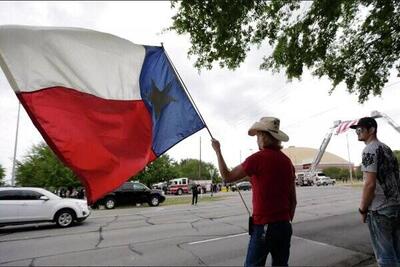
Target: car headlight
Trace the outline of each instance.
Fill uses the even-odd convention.
[[[77,201],[78,206],[83,210],[89,209],[88,208],[88,207],[86,203],[78,202]]]

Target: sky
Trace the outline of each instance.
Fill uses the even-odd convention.
[[[172,25],[171,18],[175,12],[167,1],[119,2],[75,2],[0,2],[0,26],[9,24],[41,26],[78,27],[109,33],[123,38],[137,44],[158,45],[162,43],[183,80],[214,138],[220,140],[223,153],[228,167],[234,167],[257,150],[256,139],[247,135],[248,128],[256,121],[265,116],[272,116],[281,119],[281,128],[291,139],[283,144],[285,148],[289,146],[319,148],[325,136],[337,120],[351,120],[370,115],[375,110],[386,114],[400,125],[400,109],[398,103],[400,96],[400,78],[393,74],[380,97],[372,97],[363,104],[358,104],[356,95],[350,95],[343,84],[339,85],[330,96],[331,83],[327,78],[317,79],[307,69],[300,80],[289,81],[283,72],[277,73],[258,69],[263,57],[272,51],[270,47],[252,48],[245,61],[236,71],[221,69],[216,65],[212,70],[198,70],[193,66],[196,58],[186,56],[190,45],[189,36],[163,30]],[[18,101],[2,71],[0,71],[0,165],[6,168],[6,181],[10,181],[14,151],[18,109]],[[176,161],[186,158],[194,158],[217,164],[216,157],[211,147],[208,130],[204,129],[179,143],[166,153]],[[333,136],[326,150],[359,165],[364,144],[358,141],[353,130],[346,133]],[[41,136],[22,107],[21,111],[16,156],[17,160],[23,160],[33,146],[43,141]],[[378,138],[395,150],[400,150],[400,135],[384,119],[378,119]]]

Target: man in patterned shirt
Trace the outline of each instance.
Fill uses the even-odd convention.
[[[361,169],[363,173],[364,182],[361,201],[359,210],[362,222],[367,222],[375,255],[379,266],[400,266],[400,188],[399,167],[397,159],[391,149],[386,145],[377,139],[377,124],[374,118],[369,117],[365,117],[360,119],[356,125],[350,127],[356,130],[358,140],[365,142],[366,146],[363,151]]]

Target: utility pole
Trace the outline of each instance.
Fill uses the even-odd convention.
[[[347,148],[348,154],[349,167],[350,179],[351,184],[353,184],[352,171],[352,166],[350,157],[349,146],[348,137],[348,133],[346,133]]]
[[[17,123],[16,132],[14,148],[13,165],[12,169],[11,186],[15,186],[15,171],[16,159],[16,155],[18,139],[19,122],[20,112],[20,104],[18,101],[18,106]]]
[[[200,143],[199,141],[200,146],[199,149],[200,147],[199,152],[199,180],[201,177],[201,135],[200,137]]]

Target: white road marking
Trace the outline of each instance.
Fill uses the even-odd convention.
[[[188,243],[188,245],[192,245],[210,242],[212,242],[225,239],[237,237],[245,235],[249,235],[248,234],[247,232],[244,233],[227,236],[217,238],[209,239]],[[308,239],[303,238],[296,236],[293,235],[292,238],[300,240],[304,242],[313,243],[313,244],[328,247],[334,247],[336,246],[325,243],[320,242]]]
[[[246,235],[248,235],[248,233],[246,232],[244,233],[238,234],[227,236],[216,238],[204,240],[188,243],[188,245],[191,245],[203,243],[216,241],[230,238]]]
[[[322,246],[336,247],[336,246],[325,243],[320,242],[308,239],[306,239],[296,236],[292,236],[292,238],[299,239],[299,240],[311,243]]]

